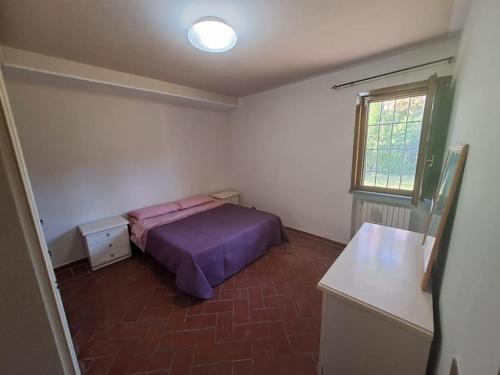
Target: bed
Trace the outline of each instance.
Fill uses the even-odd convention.
[[[277,245],[288,241],[280,217],[269,213],[207,198],[203,203],[188,207],[179,206],[178,210],[151,217],[138,217],[130,216],[131,228],[131,240],[139,247],[176,275],[176,284],[179,289],[194,296],[204,299],[213,298],[213,287],[233,275],[265,253],[270,246]]]

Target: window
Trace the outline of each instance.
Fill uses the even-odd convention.
[[[429,95],[432,76],[429,81],[425,81],[373,91],[369,93],[360,94],[358,98],[353,164],[352,190],[359,190],[415,197],[420,191],[421,178],[424,164],[425,146],[421,140],[426,140],[430,107],[427,102],[432,95]]]
[[[364,167],[362,185],[366,187],[378,187],[384,189],[400,190],[412,192],[414,187],[418,151],[420,142],[424,106],[426,95],[417,95],[369,102],[368,107],[368,117],[364,155]]]

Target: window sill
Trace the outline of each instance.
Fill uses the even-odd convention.
[[[372,192],[359,190],[352,190],[351,192],[355,200],[366,200],[377,203],[386,204],[396,204],[403,207],[416,208],[412,204],[412,198],[408,196],[389,194],[376,192]],[[430,210],[431,204],[431,199],[425,199],[424,201],[420,202],[418,206],[425,209]]]
[[[364,191],[360,190],[352,190],[353,195],[354,199],[359,200],[367,200],[374,201],[378,203],[396,204],[407,207],[414,207],[412,204],[412,198],[409,196],[397,195],[384,193]]]

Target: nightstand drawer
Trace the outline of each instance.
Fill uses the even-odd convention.
[[[92,270],[95,270],[131,256],[131,249],[128,234],[128,221],[121,216],[117,216],[80,225],[79,230],[83,237],[86,250]]]
[[[228,202],[234,204],[239,205],[239,196],[235,196],[230,198],[224,199]]]
[[[131,252],[129,243],[118,247],[109,246],[100,246],[95,248],[90,259],[91,259],[92,268],[94,269],[100,265],[113,261],[122,257],[130,255]]]
[[[126,227],[118,230],[108,231],[96,233],[96,237],[92,239],[91,243],[87,237],[87,247],[91,261],[93,266],[112,260],[114,258],[118,258],[125,253],[130,252],[130,248],[127,229]]]
[[[121,227],[115,228],[99,232],[86,236],[86,240],[89,247],[90,248],[97,246],[103,243],[112,243],[116,248],[119,244],[128,243],[128,230],[126,225]]]
[[[228,190],[224,190],[226,191],[219,191],[221,192],[211,194],[212,197],[216,199],[223,200],[227,202],[232,204],[239,205],[240,203],[240,193],[236,191]]]

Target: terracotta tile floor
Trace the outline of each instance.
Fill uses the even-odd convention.
[[[82,372],[86,374],[192,374],[245,375],[249,374],[302,375],[314,374],[318,356],[321,302],[321,294],[316,288],[316,284],[338,255],[341,250],[323,241],[290,232],[291,243],[270,249],[267,254],[214,289],[216,297],[212,300],[204,301],[185,295],[175,287],[173,275],[164,269],[146,254],[138,253],[131,258],[91,273],[85,263],[57,270],[63,300]]]

